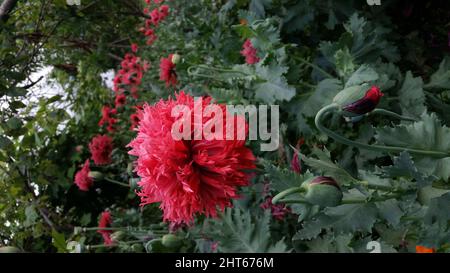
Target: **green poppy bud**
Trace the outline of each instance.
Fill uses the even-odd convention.
[[[341,203],[343,196],[342,192],[337,182],[331,177],[319,176],[304,182],[301,187],[305,189],[305,199],[312,204],[321,206],[322,207],[333,207],[338,205]]]
[[[370,112],[374,110],[378,104],[383,94],[378,87],[374,86],[370,87],[367,83],[362,85],[352,86],[344,89],[341,91],[334,97],[333,102],[339,105],[341,108],[343,116],[350,117],[354,117],[363,115]]]
[[[181,246],[182,244],[182,240],[178,236],[171,234],[167,234],[162,237],[162,245],[169,248],[177,248]]]
[[[121,231],[117,231],[113,233],[112,233],[110,237],[111,237],[112,241],[117,242],[122,240],[125,236],[126,235],[125,232]]]
[[[90,171],[88,175],[88,176],[97,180],[99,180],[103,179],[104,176],[103,173],[96,171]]]
[[[181,58],[182,57],[178,54],[174,54],[173,53],[172,58],[171,60],[173,64],[176,64],[180,62]]]

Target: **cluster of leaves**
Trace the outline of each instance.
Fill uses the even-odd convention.
[[[157,205],[146,206],[142,211],[137,209],[139,200],[133,191],[121,190],[106,183],[95,183],[95,190],[81,194],[73,184],[73,175],[88,154],[86,147],[77,150],[75,146],[84,144],[99,131],[97,124],[103,102],[113,102],[113,92],[103,84],[102,73],[116,68],[131,42],[144,44],[142,35],[137,31],[147,16],[141,12],[145,1],[96,1],[76,7],[66,5],[64,1],[42,1],[19,3],[16,11],[1,25],[0,100],[1,106],[0,149],[0,244],[10,244],[27,251],[68,251],[67,241],[75,241],[82,245],[96,245],[100,236],[94,232],[73,232],[75,227],[96,225],[98,213],[108,206],[113,213],[118,245],[105,251],[156,252],[368,252],[367,242],[378,241],[383,252],[413,252],[417,244],[445,252],[449,252],[450,157],[436,158],[404,152],[397,154],[356,149],[333,141],[316,129],[313,118],[321,108],[331,103],[334,96],[344,88],[365,83],[379,86],[384,94],[380,107],[414,118],[415,123],[371,115],[355,123],[347,122],[337,115],[332,116],[327,126],[340,134],[363,143],[385,145],[450,153],[450,105],[450,57],[441,55],[429,64],[430,70],[418,71],[411,55],[415,54],[394,25],[395,19],[407,4],[385,1],[380,7],[347,1],[237,0],[167,1],[172,14],[158,29],[158,38],[153,45],[139,48],[140,58],[151,61],[152,67],[144,76],[139,101],[151,103],[182,89],[195,95],[211,95],[216,101],[234,104],[280,104],[281,130],[280,148],[275,152],[259,152],[259,140],[249,143],[259,160],[261,171],[252,180],[251,186],[241,190],[242,197],[216,219],[198,218],[193,226],[178,228],[175,233],[183,242],[168,248],[157,237],[173,228],[162,222]],[[330,176],[338,181],[347,203],[332,208],[308,204],[287,204],[291,212],[281,221],[259,206],[269,197],[318,175]],[[134,135],[125,123],[118,125],[122,132],[114,136],[117,148],[113,154],[113,164],[100,170],[104,173],[134,185],[138,179],[131,171],[132,158],[127,155],[126,145]],[[38,100],[22,102],[36,86],[27,77],[44,65],[53,65],[52,79],[64,88],[64,94],[48,97],[37,94]],[[172,53],[181,54],[183,61],[176,65],[179,86],[166,88],[159,78],[158,61]],[[239,52],[248,38],[256,49],[260,62],[247,65]],[[297,173],[289,168],[295,152],[300,154],[303,172]],[[120,117],[128,116],[133,108],[126,106]],[[300,139],[306,142],[297,150],[292,149]],[[412,21],[418,14],[413,13],[406,18]],[[416,34],[415,42],[424,42]],[[436,36],[442,29],[435,27]]]

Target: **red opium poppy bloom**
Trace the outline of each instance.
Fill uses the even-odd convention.
[[[160,65],[160,80],[165,81],[167,86],[171,85],[175,86],[177,83],[177,75],[175,71],[175,69],[176,65],[172,62],[172,58],[173,54],[169,54],[168,58],[161,58]]]
[[[343,106],[342,108],[345,112],[350,113],[354,115],[363,115],[370,112],[374,110],[378,104],[382,96],[384,95],[377,86],[373,86],[368,90],[366,91],[365,96],[355,101]]]
[[[180,106],[186,106],[191,110],[189,116],[192,128],[194,128],[193,116],[194,98],[181,91],[174,99],[162,100],[152,106],[144,105],[138,130],[138,135],[128,146],[133,149],[128,153],[137,157],[135,170],[142,179],[138,184],[141,188],[138,194],[141,198],[141,205],[160,202],[160,207],[163,211],[164,220],[177,223],[192,223],[195,215],[203,214],[209,217],[217,216],[217,209],[223,209],[232,205],[230,200],[238,198],[237,188],[241,186],[247,186],[251,175],[249,171],[255,168],[254,162],[255,158],[251,150],[245,147],[245,140],[219,140],[215,139],[187,140],[183,139],[177,140],[172,135],[172,128],[178,118],[171,116],[172,108]],[[211,103],[210,96],[202,99],[203,108]],[[210,117],[203,117],[202,125],[208,124]],[[225,110],[225,105],[218,105]],[[193,129],[190,134],[195,134]]]
[[[110,227],[112,223],[112,219],[111,214],[109,211],[105,211],[101,214],[98,227],[101,228],[106,228]],[[96,231],[101,234],[104,240],[104,244],[107,245],[111,245],[114,243],[112,239],[111,238],[112,231],[110,230],[104,230],[100,229]]]
[[[248,39],[244,42],[243,46],[243,50],[239,53],[244,56],[247,64],[254,64],[258,62],[259,62],[260,58],[258,57],[257,56],[257,50],[254,48],[250,39]]]
[[[137,44],[136,43],[132,43],[134,44],[131,44],[131,48],[132,52],[136,53],[137,52],[139,48]]]
[[[89,175],[90,170],[89,165],[89,160],[86,160],[81,170],[78,171],[75,175],[74,183],[76,184],[81,191],[88,191],[89,189],[93,184],[93,180]]]
[[[91,154],[93,160],[96,165],[105,165],[111,163],[111,155],[113,147],[112,139],[109,136],[105,135],[98,135],[92,139],[89,145],[89,147]]]

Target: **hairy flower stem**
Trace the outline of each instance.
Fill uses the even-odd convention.
[[[104,177],[105,180],[112,183],[123,186],[124,187],[130,188],[130,185],[116,180],[106,177]]]
[[[401,152],[406,151],[410,153],[415,154],[427,156],[437,158],[442,158],[449,157],[450,153],[443,152],[408,148],[404,147],[391,146],[377,145],[371,145],[351,140],[338,134],[331,130],[327,128],[322,124],[325,117],[328,113],[339,112],[339,105],[333,103],[322,108],[317,114],[315,118],[315,123],[317,128],[323,133],[334,139],[336,141],[346,145],[352,146],[363,149],[382,152]]]
[[[82,232],[91,231],[103,230],[108,231],[135,231],[133,232],[140,231],[151,232],[155,234],[159,234],[163,235],[168,233],[170,231],[161,230],[143,229],[139,228],[127,227],[85,227],[81,228],[81,230]]]
[[[279,193],[275,196],[272,199],[272,204],[276,204],[277,203],[283,198],[294,193],[300,193],[305,191],[305,189],[303,188],[297,187],[293,187],[288,189],[287,189]]]
[[[294,59],[299,61],[308,66],[318,71],[326,77],[331,79],[335,78],[335,77],[323,69],[316,65],[302,58],[294,57]]]
[[[110,245],[101,244],[97,245],[86,245],[86,250],[88,250],[100,248],[109,248],[118,246],[119,244],[112,244]],[[134,240],[132,241],[121,242],[120,241],[120,245],[124,245],[124,244],[128,245],[138,243],[143,243],[147,241],[143,240]]]
[[[390,116],[401,120],[416,122],[418,121],[417,119],[410,117],[403,116],[398,114],[394,112],[389,111],[384,109],[376,108],[378,109],[375,109],[371,112],[368,114],[377,114]]]
[[[402,194],[390,194],[392,195],[388,195],[375,198],[359,199],[345,199],[341,201],[340,205],[349,204],[358,204],[372,202],[379,202],[386,201],[390,199],[397,198],[402,196]],[[313,205],[304,199],[283,199],[278,201],[279,203],[292,204],[306,204]]]
[[[201,64],[199,65],[192,65],[187,69],[188,75],[193,76],[209,78],[217,80],[219,80],[217,76],[200,73],[193,71],[192,70],[200,68],[201,69],[208,70],[212,70],[220,72],[233,73],[235,73],[240,74],[245,76],[249,76],[248,74],[241,71],[237,71],[232,69],[230,69],[215,67]]]

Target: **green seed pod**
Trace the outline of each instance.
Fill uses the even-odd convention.
[[[343,196],[342,192],[339,186],[336,181],[332,178],[323,176],[319,176],[304,182],[301,187],[306,190],[305,199],[312,204],[321,206],[322,207],[333,207],[338,205],[341,203]]]
[[[16,247],[12,246],[6,246],[4,247],[0,247],[0,253],[21,253],[22,251]]]
[[[172,58],[171,60],[173,64],[176,64],[180,62],[181,58],[182,57],[178,54],[174,54],[173,53]]]
[[[162,237],[162,245],[169,248],[177,248],[181,246],[182,244],[182,240],[178,237],[175,235],[171,234],[167,234]]]
[[[103,179],[104,176],[103,173],[96,171],[90,171],[88,175],[88,176],[97,180],[99,180]]]
[[[115,242],[121,241],[125,236],[126,235],[125,232],[121,231],[117,231],[113,233],[112,233],[110,237],[111,237],[111,239]]]

